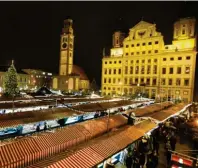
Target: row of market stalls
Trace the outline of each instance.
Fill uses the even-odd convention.
[[[107,102],[98,103],[86,104],[89,108],[93,108],[92,112],[86,112],[86,109],[81,108],[81,110],[78,110],[74,108],[54,108],[42,110],[35,111],[31,111],[20,113],[21,112],[0,115],[0,139],[3,139],[10,136],[17,136],[21,135],[28,134],[35,132],[38,130],[41,131],[41,130],[50,129],[74,123],[76,123],[95,118],[100,117],[107,115],[107,111],[106,113],[103,113],[107,110],[104,108],[109,108],[109,111],[118,111],[119,108],[132,108],[137,106],[141,104],[142,103],[137,102],[127,101],[115,101],[117,102],[111,101],[113,102],[105,103]]]
[[[67,150],[71,147],[75,146],[83,142],[87,142],[89,140],[102,135],[107,131],[107,124],[108,116],[101,118],[80,123],[66,127],[59,128],[53,131],[40,133],[38,134],[34,134],[31,136],[9,141],[4,141],[0,143],[0,149],[1,153],[0,158],[0,168],[9,168],[13,167],[18,168],[25,167],[32,164],[36,162],[47,158],[51,156]],[[127,119],[120,114],[118,115],[113,115],[109,121],[108,120],[109,125],[108,126],[109,130],[115,129],[119,127],[123,126],[127,124]]]
[[[87,142],[71,148],[61,153],[48,158],[48,159],[41,161],[28,167],[31,168],[40,168],[44,167],[55,168],[60,168],[64,167],[73,168],[87,168],[91,167],[104,168],[108,163],[115,164],[119,162],[124,164],[128,149],[132,149],[138,146],[142,139],[145,138],[152,141],[151,132],[158,128],[158,124],[167,121],[169,118],[186,113],[187,114],[189,113],[189,109],[190,105],[182,104],[173,105],[173,104],[169,102],[165,102],[159,106],[158,105],[154,105],[143,108],[146,112],[148,109],[148,113],[143,113],[142,109],[137,109],[135,114],[142,116],[138,118],[135,125],[131,126],[125,126],[107,134],[95,139],[91,140]],[[138,110],[140,110],[142,114],[138,114]]]

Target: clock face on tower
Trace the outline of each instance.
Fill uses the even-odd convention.
[[[65,43],[63,43],[62,46],[62,48],[65,48],[63,49],[67,48],[67,44]]]

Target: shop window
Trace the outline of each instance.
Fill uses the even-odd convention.
[[[171,68],[173,67],[169,68],[169,74],[173,74],[173,68]]]
[[[177,67],[177,74],[181,74],[181,67]]]
[[[185,67],[185,74],[190,74],[190,67]]]

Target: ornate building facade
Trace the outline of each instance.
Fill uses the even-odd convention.
[[[171,45],[164,45],[163,35],[156,30],[156,25],[141,20],[138,24],[131,28],[127,37],[120,31],[113,33],[113,48],[111,49],[110,56],[104,56],[102,60],[102,95],[121,95],[146,94],[151,98],[156,98],[158,97],[166,99],[170,98],[175,99],[179,99],[188,102],[193,101],[196,61],[196,53],[197,55],[196,47],[195,24],[196,20],[193,18],[184,18],[174,22],[173,40]]]
[[[74,38],[73,27],[73,22],[71,19],[67,19],[65,20],[64,21],[64,27],[62,28],[62,32],[60,38],[60,55],[59,70],[59,74],[58,76],[54,76],[53,81],[53,89],[65,90],[72,91],[85,90],[89,89],[89,81],[86,74],[85,73],[82,68],[73,64],[74,52]]]

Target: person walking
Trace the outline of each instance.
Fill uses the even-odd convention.
[[[167,168],[170,164],[171,158],[171,152],[169,151],[166,152],[167,164]]]
[[[175,151],[176,144],[177,140],[176,141],[176,136],[175,135],[171,137],[170,140],[171,150]]]

